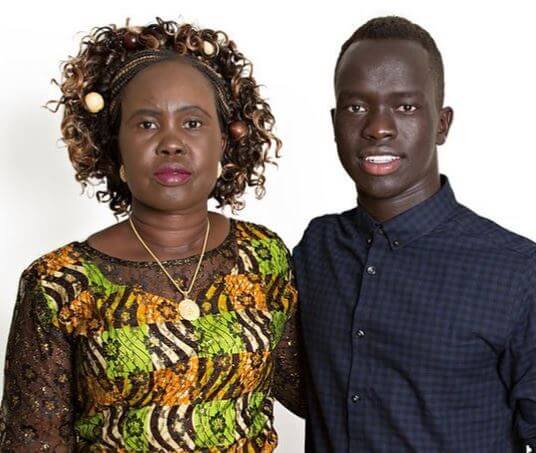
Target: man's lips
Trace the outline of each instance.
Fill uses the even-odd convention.
[[[371,175],[378,176],[384,176],[395,172],[400,166],[402,158],[401,156],[390,152],[384,152],[377,150],[379,151],[363,153],[359,158],[359,165],[363,171]]]
[[[192,173],[182,166],[173,164],[169,164],[159,167],[154,173],[155,179],[163,185],[168,186],[176,186],[184,184],[190,180]]]

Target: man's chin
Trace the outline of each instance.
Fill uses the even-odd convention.
[[[404,192],[406,187],[403,181],[393,176],[367,176],[365,177],[361,176],[358,178],[354,179],[356,185],[357,191],[360,196],[365,196],[368,198],[383,199],[387,199],[396,197]]]

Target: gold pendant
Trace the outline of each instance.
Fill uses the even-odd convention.
[[[194,301],[188,298],[186,298],[179,303],[179,312],[182,318],[186,320],[191,321],[198,319],[200,316],[200,310],[198,304]]]

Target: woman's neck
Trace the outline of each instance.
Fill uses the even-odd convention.
[[[172,255],[188,255],[201,249],[206,231],[208,219],[208,212],[206,204],[186,211],[170,213],[147,208],[137,203],[133,203],[131,217],[135,227],[142,238],[155,254]]]

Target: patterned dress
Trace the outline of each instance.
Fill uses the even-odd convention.
[[[293,284],[288,251],[280,239],[266,228],[232,219],[230,233],[221,245],[207,253],[192,292],[201,309],[201,317],[193,322],[181,319],[177,307],[182,297],[155,263],[123,260],[102,253],[83,242],[73,242],[36,260],[22,275],[7,350],[4,398],[0,417],[0,451],[177,452],[271,452],[277,444],[272,415],[274,395],[295,413],[302,411],[300,394],[301,378],[295,324],[297,296]],[[186,287],[199,257],[164,261],[169,273]]]

